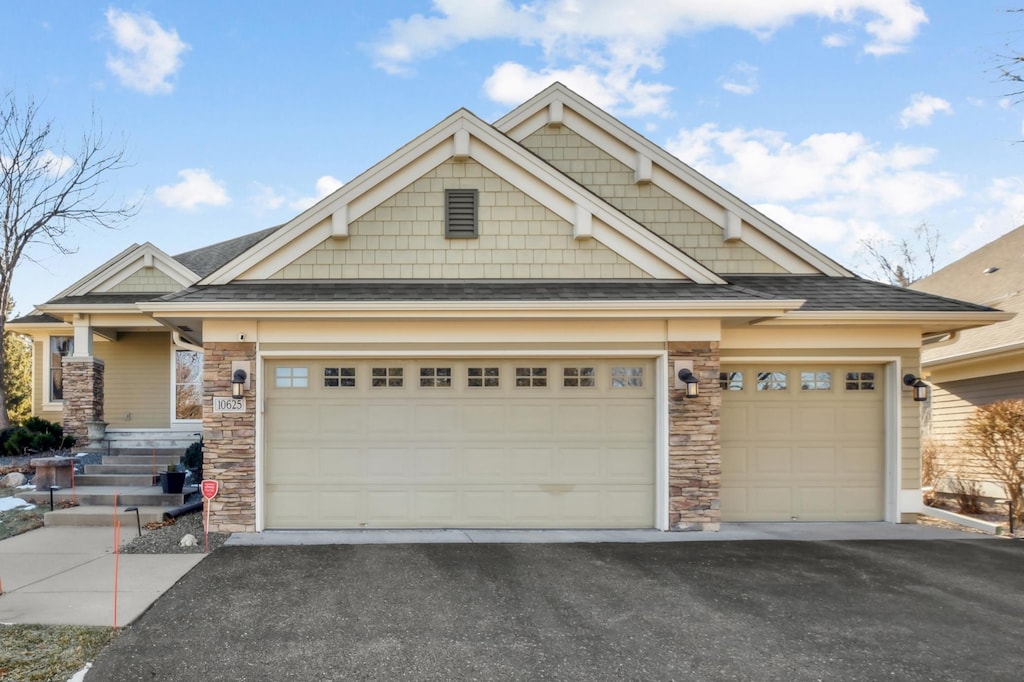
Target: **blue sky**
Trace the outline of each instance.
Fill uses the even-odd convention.
[[[0,42],[0,88],[36,99],[71,143],[88,126],[92,111],[115,138],[124,136],[132,166],[109,178],[110,194],[140,203],[139,214],[119,231],[77,230],[78,254],[66,257],[37,249],[15,277],[16,311],[26,313],[127,246],[148,241],[173,254],[283,222],[462,106],[492,121],[557,78],[821,249],[865,275],[871,269],[856,245],[864,238],[901,238],[924,221],[942,233],[940,263],[949,262],[1024,222],[1024,104],[1016,105],[997,73],[998,55],[1023,47],[1024,14],[1007,13],[1024,2],[896,0],[705,0],[626,3],[619,0],[445,0],[414,2],[135,2],[127,4],[50,0],[5,13],[5,40]]]

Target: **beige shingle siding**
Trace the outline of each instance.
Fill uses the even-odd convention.
[[[173,292],[184,288],[161,271],[154,267],[144,267],[110,289],[111,293],[159,292]]]
[[[318,279],[439,278],[443,279],[530,278],[650,278],[648,274],[593,239],[575,241],[572,226],[522,192],[474,161],[447,161],[350,224],[348,239],[325,241],[273,275],[270,279]],[[451,239],[445,238],[444,190],[454,188],[478,189],[479,193],[478,219],[480,237],[473,239]]]
[[[721,274],[755,274],[786,273],[784,269],[745,244],[728,244],[724,241],[722,229],[688,206],[654,184],[635,184],[633,170],[566,127],[541,129],[521,141],[526,147],[637,221],[646,226],[707,267]]]
[[[992,481],[992,475],[980,461],[959,445],[960,438],[964,424],[972,415],[978,407],[1009,399],[1024,399],[1024,371],[999,375],[934,384],[931,397],[931,417],[926,434],[941,447],[940,461],[950,473],[958,472],[961,477],[979,481]]]

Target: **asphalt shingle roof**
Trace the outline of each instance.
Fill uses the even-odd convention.
[[[201,277],[205,277],[214,272],[277,230],[281,226],[275,226],[228,240],[176,255],[174,259]]]
[[[842,278],[800,275],[726,275],[728,279],[734,284],[778,298],[800,298],[808,300],[800,310],[809,311],[904,311],[927,312],[986,312],[994,310],[986,306],[933,295],[858,278]]]

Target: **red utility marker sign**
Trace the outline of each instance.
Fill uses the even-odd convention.
[[[208,479],[202,482],[200,487],[203,498],[209,500],[215,497],[219,490],[219,481]]]

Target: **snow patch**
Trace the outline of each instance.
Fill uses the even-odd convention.
[[[18,508],[33,509],[35,505],[30,504],[24,500],[12,497],[8,497],[4,498],[0,498],[0,512],[6,511]]]

